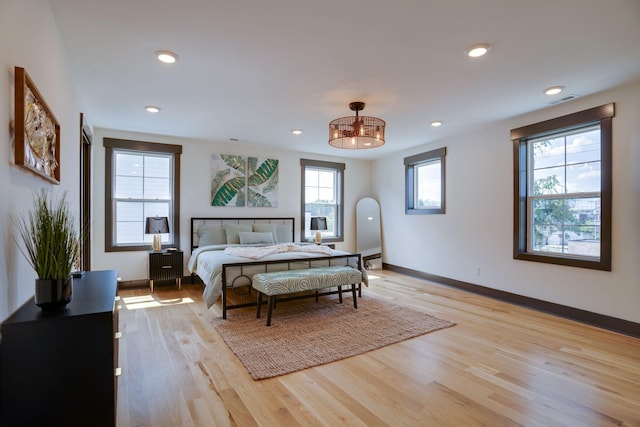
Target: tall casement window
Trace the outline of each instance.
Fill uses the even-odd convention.
[[[406,214],[445,214],[445,165],[446,147],[404,158],[405,170],[405,210]]]
[[[105,251],[123,251],[146,250],[151,247],[153,236],[145,234],[146,217],[168,217],[170,233],[162,235],[162,245],[175,246],[179,240],[180,162],[181,146],[175,145],[104,138],[106,171],[105,184]]]
[[[305,159],[301,159],[302,177],[301,214],[302,222],[301,235],[305,241],[315,237],[315,231],[310,230],[311,217],[327,217],[327,230],[322,231],[323,241],[343,241],[344,189],[344,176],[345,164]]]
[[[514,258],[518,259],[611,271],[612,123],[614,112],[614,103],[605,105],[510,131],[514,153]]]

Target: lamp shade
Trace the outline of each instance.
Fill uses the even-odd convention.
[[[167,217],[161,217],[155,216],[157,217],[147,217],[146,220],[145,234],[164,234],[169,233],[169,226]]]
[[[312,217],[311,219],[310,230],[327,230],[327,221],[326,217]]]

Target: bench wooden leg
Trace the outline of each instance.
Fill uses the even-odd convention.
[[[271,295],[269,296],[268,297],[268,315],[267,319],[266,326],[270,326],[271,324],[272,312],[275,305],[276,296],[275,295]]]
[[[356,290],[357,286],[356,284],[352,284],[351,286],[353,302],[354,304],[354,308],[357,309],[357,301]]]
[[[258,291],[257,292],[257,306],[256,317],[259,318],[261,317],[261,312],[262,296],[262,292]]]
[[[339,303],[343,303],[342,292],[342,286],[338,286],[337,289],[338,289],[339,299]]]

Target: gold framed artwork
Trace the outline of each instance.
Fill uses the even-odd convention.
[[[60,125],[33,82],[25,70],[20,67],[15,67],[15,131],[14,152],[15,164],[46,180],[56,184],[60,184]]]

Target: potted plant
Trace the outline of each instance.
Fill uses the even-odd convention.
[[[51,196],[46,189],[34,192],[33,198],[34,204],[33,210],[15,220],[24,248],[20,247],[21,251],[38,276],[35,286],[35,304],[46,310],[54,310],[63,308],[71,301],[72,291],[72,281],[71,272],[79,254],[77,230],[74,217],[67,203],[66,192],[58,197]]]

